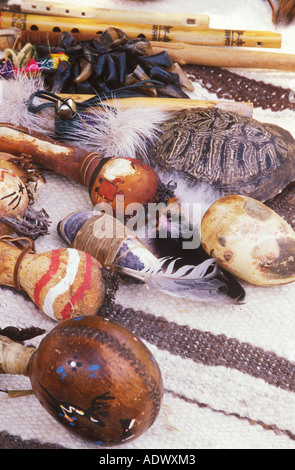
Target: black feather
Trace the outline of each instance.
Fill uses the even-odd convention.
[[[10,326],[3,329],[0,329],[0,335],[7,337],[13,341],[18,342],[22,342],[28,340],[45,333],[45,330],[41,329],[42,328],[32,327],[24,328],[24,329],[11,326]]]

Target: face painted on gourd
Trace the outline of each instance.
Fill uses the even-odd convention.
[[[19,177],[11,171],[3,169],[0,169],[0,215],[3,217],[9,217],[22,216],[25,212],[28,206],[28,194],[25,186]]]

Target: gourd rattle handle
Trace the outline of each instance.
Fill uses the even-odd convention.
[[[14,238],[10,236],[2,236],[0,239],[0,259],[2,262],[3,269],[1,270],[0,277],[0,284],[5,285],[11,287],[16,287],[19,291],[21,288],[19,278],[19,271],[20,264],[26,254],[35,252],[34,242],[26,237],[20,237]],[[8,242],[17,243],[21,240],[25,240],[29,242],[29,245],[20,249],[12,244],[8,244]]]
[[[0,374],[8,374],[28,376],[28,366],[31,358],[33,354],[37,349],[33,347],[26,347],[9,339],[9,338],[0,335]]]
[[[61,143],[25,128],[19,127],[6,123],[0,123],[0,137],[1,151],[10,153],[14,155],[26,154],[31,156],[34,162],[45,167],[45,168],[80,182],[80,165],[87,156],[90,153],[80,148],[74,147]]]
[[[28,128],[19,127],[6,123],[0,122],[0,147],[2,151],[17,155],[25,154],[31,156],[34,163],[40,165],[53,172],[67,177],[76,181],[88,189],[91,201],[94,206],[99,203],[111,204],[113,210],[116,210],[117,195],[123,196],[125,208],[129,203],[138,203],[144,205],[149,202],[156,202],[160,179],[156,171],[142,162],[132,158],[118,157],[105,157],[97,151],[90,152],[77,147],[73,147],[50,139],[37,132],[31,132]]]

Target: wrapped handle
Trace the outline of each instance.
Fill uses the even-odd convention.
[[[14,287],[19,291],[22,289],[20,284],[19,275],[19,271],[21,263],[23,259],[28,253],[35,254],[35,246],[34,241],[27,237],[13,237],[8,235],[4,235],[0,237],[0,254],[5,260],[5,266],[4,273],[2,277],[0,275],[0,284]],[[25,247],[19,242],[24,241],[29,244]]]
[[[26,347],[20,344],[15,342],[4,336],[0,336],[0,374],[6,374],[21,375],[28,376],[28,366],[31,358],[33,354],[37,349],[33,347]]]

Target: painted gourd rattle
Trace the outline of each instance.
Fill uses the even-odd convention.
[[[1,261],[0,280],[1,285],[13,287],[20,291],[25,291],[31,299],[42,312],[54,320],[59,321],[75,316],[96,314],[108,295],[107,278],[103,273],[100,263],[90,255],[80,250],[63,248],[37,254],[32,240],[22,237],[16,238],[4,236],[0,238],[0,257]],[[28,242],[27,247],[14,245],[24,240]]]
[[[29,376],[34,394],[45,409],[60,423],[78,437],[99,445],[106,446],[118,445],[136,438],[144,432],[153,424],[159,413],[163,394],[162,376],[158,365],[151,353],[141,340],[122,326],[101,316],[85,316],[66,320],[60,323],[42,339],[38,348],[26,347],[0,335],[0,373]]]
[[[54,141],[38,133],[32,132],[24,128],[19,128],[7,123],[0,123],[0,151],[8,152],[14,155],[26,154],[31,156],[34,163],[56,173],[77,181],[87,187],[94,207],[97,203],[109,203],[115,211],[117,195],[124,196],[124,207],[134,202],[144,205],[151,201],[156,201],[157,192],[161,182],[158,175],[152,168],[138,160],[118,157],[104,158],[99,152],[91,152]]]
[[[39,212],[31,208],[34,201],[34,192],[30,187],[33,179],[36,185],[36,179],[40,176],[35,176],[29,181],[28,176],[30,169],[24,170],[12,162],[16,158],[12,155],[0,152],[0,235],[7,235],[11,234],[15,231],[18,235],[26,235],[33,239],[48,233],[49,222],[47,213],[43,209]],[[24,163],[23,157],[19,160]],[[36,171],[32,169],[32,172]]]
[[[11,170],[6,169],[0,167],[0,212],[1,216],[6,217],[22,217],[27,209],[29,203],[29,199],[26,187],[20,178],[16,173]]]

